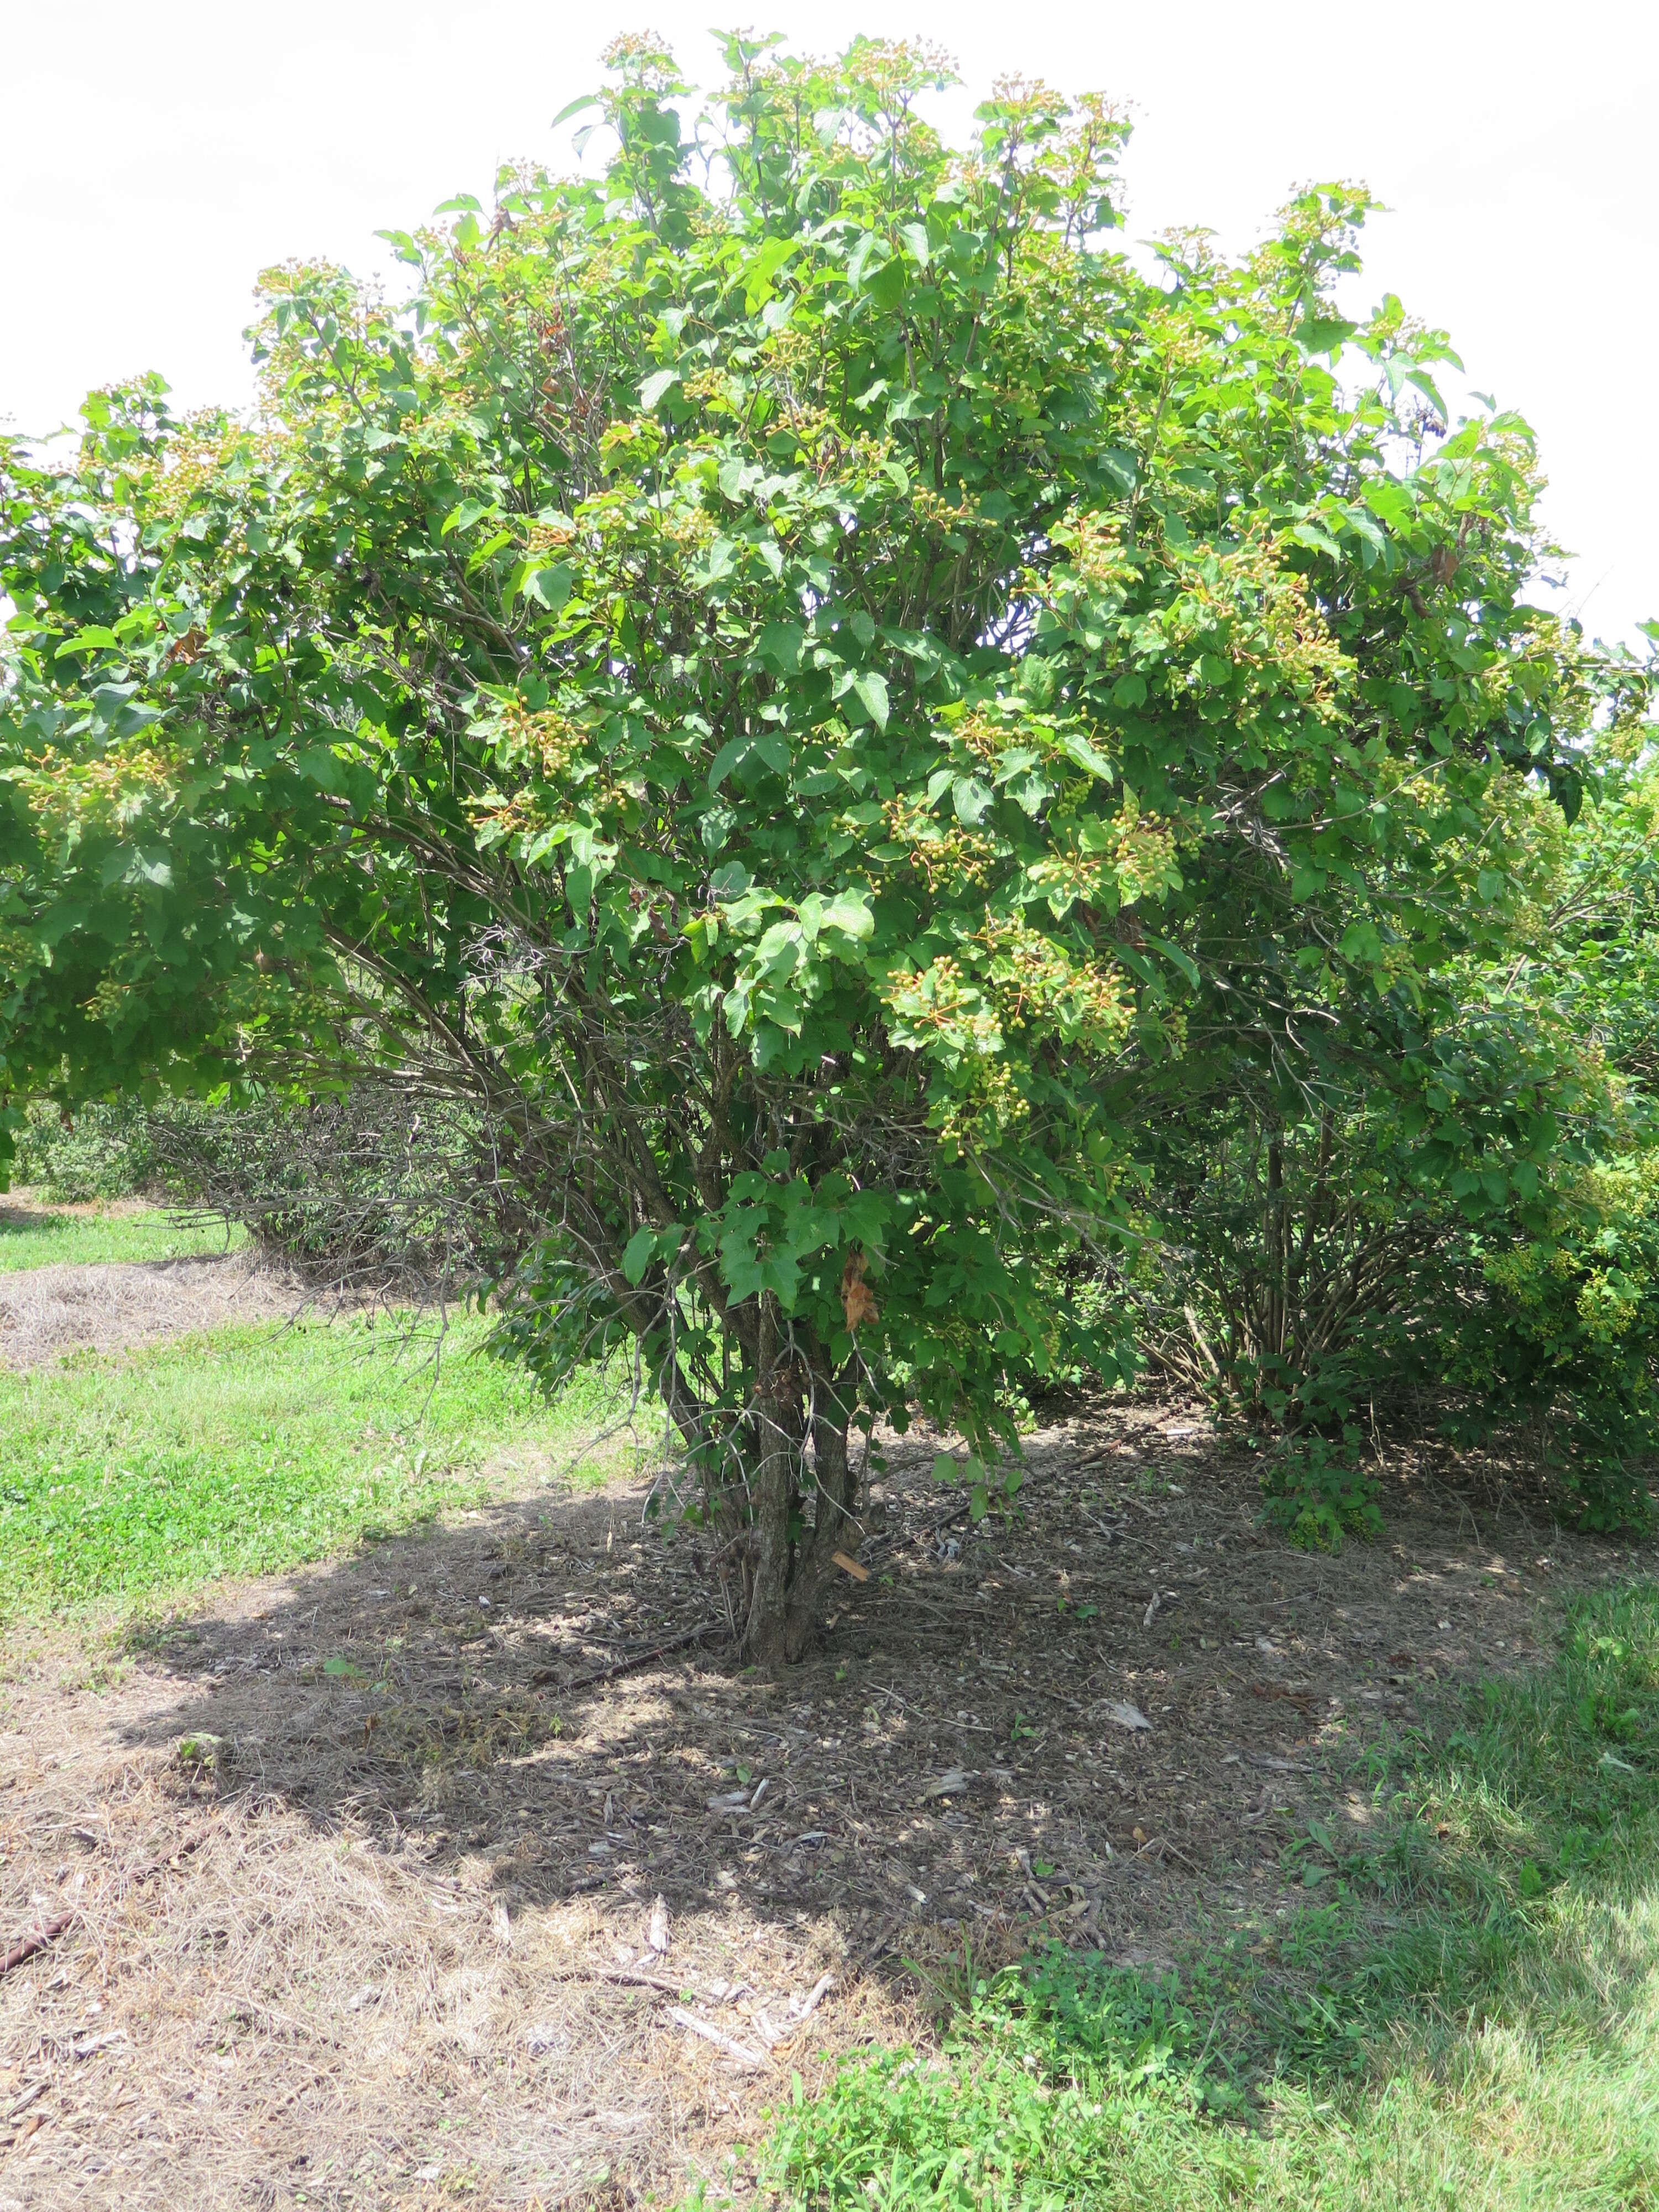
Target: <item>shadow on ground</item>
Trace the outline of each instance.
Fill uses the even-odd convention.
[[[1425,1687],[1533,1656],[1557,1594],[1620,1571],[1607,1547],[1480,1521],[1465,1501],[1399,1517],[1383,1545],[1301,1556],[1260,1528],[1249,1468],[1215,1465],[1194,1423],[1152,1409],[1037,1437],[1019,1516],[973,1528],[931,1477],[931,1439],[894,1449],[865,1547],[871,1581],[843,1583],[814,1655],[778,1679],[734,1665],[726,1595],[691,1540],[665,1540],[642,1516],[643,1492],[536,1496],[389,1541],[213,1611],[138,1632],[143,1662],[179,1685],[134,1735],[155,1747],[200,1729],[224,1740],[221,1788],[276,1797],[331,1831],[341,1820],[440,1869],[482,1855],[508,1904],[615,1892],[703,1910],[738,1894],[752,1912],[830,1915],[853,1950],[889,1919],[995,1931],[1036,1915],[1123,1951],[1153,1947],[1194,1876],[1237,1884],[1272,1865],[1309,1807],[1345,1779],[1352,1741],[1411,1713]]]

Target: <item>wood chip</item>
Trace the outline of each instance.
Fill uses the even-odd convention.
[[[832,1562],[860,1583],[868,1582],[871,1571],[845,1552],[837,1551],[832,1554]]]
[[[1133,1731],[1151,1729],[1152,1723],[1139,1708],[1127,1702],[1112,1701],[1103,1707],[1104,1717],[1122,1728]]]
[[[77,2042],[72,2042],[70,2046],[73,2057],[77,2059],[84,2059],[111,2045],[128,2040],[125,2030],[117,2029]]]

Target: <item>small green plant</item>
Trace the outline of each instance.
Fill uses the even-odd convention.
[[[1381,1534],[1383,1526],[1377,1482],[1356,1463],[1358,1431],[1346,1424],[1340,1449],[1316,1432],[1285,1438],[1274,1449],[1262,1476],[1266,1521],[1284,1531],[1293,1545],[1301,1549],[1339,1550],[1346,1534],[1356,1534],[1369,1541]]]

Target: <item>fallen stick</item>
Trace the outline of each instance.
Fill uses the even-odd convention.
[[[804,2024],[816,2010],[823,1998],[836,1986],[833,1973],[826,1972],[819,1978],[798,2012],[792,2014],[774,2041],[786,2040]]]
[[[677,2024],[707,2040],[744,2064],[755,2069],[765,2064],[765,2056],[749,2048],[678,2005],[670,2009],[669,2018]]]
[[[644,1650],[560,1683],[555,1668],[538,1668],[528,1677],[532,1686],[552,1684],[563,1693],[611,1680],[641,1668],[670,1653],[716,1632],[721,1624],[709,1621]]]
[[[45,1923],[40,1929],[13,1943],[0,1956],[0,1976],[3,1976],[53,1942],[72,1925],[78,1916],[73,1910]],[[183,1843],[169,1860],[154,1862],[122,1878],[119,1894],[124,1896],[128,1889],[161,1872],[180,1870],[179,1862],[198,1848],[205,1838],[198,1836]]]
[[[592,1981],[622,1985],[643,1987],[678,1998],[686,1996],[690,1985],[684,1980],[676,1981],[647,1972],[622,1968],[592,1967],[556,1972],[545,1978],[554,1981],[569,1983]]]
[[[882,1536],[872,1546],[866,1558],[872,1562],[878,1561],[909,1541],[925,1542],[970,1513],[971,1499],[964,1499],[951,1507],[949,1510],[930,1522],[908,1528],[902,1526]]]
[[[1136,1856],[1155,1850],[1163,1856],[1175,1856],[1195,1875],[1201,1876],[1201,1871],[1191,1858],[1161,1835],[1151,1838],[1137,1849]]]
[[[43,1950],[71,1926],[77,1915],[72,1911],[44,1923],[40,1929],[12,1944],[0,1957],[0,1975],[3,1975]]]
[[[176,1851],[165,1860],[155,1860],[120,1875],[118,1898],[124,1898],[130,1889],[162,1873],[182,1871],[181,1862],[199,1849],[207,1839],[206,1833],[199,1833],[180,1844]]]

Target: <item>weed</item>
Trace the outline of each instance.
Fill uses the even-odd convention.
[[[1263,1473],[1264,1517],[1301,1550],[1340,1550],[1346,1532],[1370,1540],[1381,1534],[1383,1524],[1376,1480],[1357,1465],[1358,1431],[1350,1425],[1344,1427],[1342,1447],[1335,1449],[1323,1436],[1312,1432],[1286,1439],[1273,1451]]]

